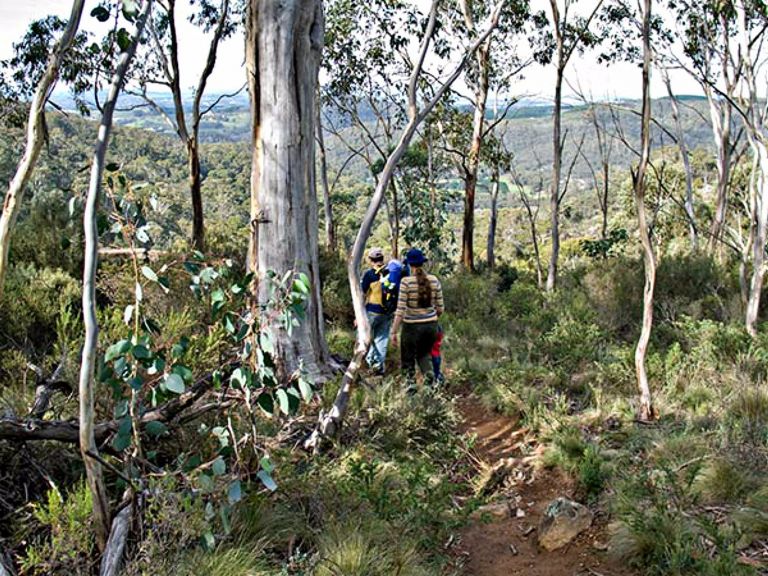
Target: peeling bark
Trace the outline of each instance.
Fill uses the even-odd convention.
[[[133,510],[133,504],[132,499],[114,518],[108,541],[101,562],[100,567],[99,576],[117,576],[122,566],[123,558],[129,534]]]
[[[283,275],[288,270],[306,273],[312,283],[304,321],[289,334],[280,326],[274,325],[283,379],[289,377],[301,364],[309,375],[317,379],[325,376],[328,353],[325,341],[320,294],[317,199],[315,195],[315,142],[317,81],[323,44],[324,18],[321,0],[290,0],[279,3],[266,0],[250,0],[247,27],[247,62],[253,121],[253,146],[251,192],[251,218],[252,226],[249,254],[250,267],[259,277],[256,297],[262,305],[270,299],[270,288],[263,278],[269,269]]]

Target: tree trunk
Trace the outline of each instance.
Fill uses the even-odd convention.
[[[552,245],[546,285],[546,291],[555,291],[557,279],[559,251],[560,246],[559,227],[560,183],[562,155],[561,124],[562,86],[564,69],[558,64],[554,103],[553,122],[553,161],[550,197],[551,241]]]
[[[317,119],[317,139],[323,195],[323,202],[325,226],[326,238],[326,247],[329,252],[335,252],[337,245],[335,235],[335,231],[333,213],[331,204],[326,151],[324,143],[324,137],[321,119],[319,98],[316,95],[317,101],[316,117]]]
[[[133,503],[131,499],[126,505],[115,517],[104,554],[101,561],[100,566],[99,576],[117,576],[120,572],[122,566],[123,558],[130,530],[133,508]]]
[[[318,377],[324,374],[328,354],[324,337],[320,288],[317,229],[318,225],[314,154],[316,93],[324,30],[322,0],[289,0],[278,3],[266,0],[249,0],[246,51],[254,127],[251,192],[252,204],[252,229],[249,254],[252,268],[259,275],[258,300],[263,304],[269,300],[270,288],[263,280],[270,269],[281,275],[289,270],[306,273],[311,282],[311,292],[307,303],[306,318],[290,333],[278,325],[273,325],[283,378],[289,376],[302,364],[309,375]]]
[[[196,137],[192,137],[187,142],[188,165],[190,189],[193,213],[193,228],[192,233],[193,245],[196,250],[205,251],[205,245],[204,218],[201,186],[201,179],[199,149],[199,144]]]
[[[718,246],[723,233],[723,229],[725,222],[727,206],[727,194],[730,175],[731,153],[730,131],[731,117],[731,108],[729,103],[718,99],[708,90],[708,97],[714,137],[717,153],[717,171],[718,177],[716,194],[715,213],[711,224],[708,251],[713,254]]]
[[[31,102],[28,120],[25,151],[18,165],[5,197],[2,214],[0,214],[0,299],[2,298],[5,278],[7,272],[10,242],[12,231],[21,208],[21,202],[24,190],[37,162],[43,145],[45,130],[45,106],[55,86],[61,64],[74,39],[78,29],[84,5],[84,0],[74,0],[69,20],[61,38],[54,48],[48,60],[46,69],[38,85]]]
[[[331,410],[327,413],[321,413],[317,427],[304,443],[306,449],[320,450],[321,439],[334,436],[339,430],[345,416],[354,382],[370,341],[370,329],[366,316],[363,296],[358,276],[365,246],[395,169],[407,149],[419,126],[458,77],[466,63],[466,57],[479,47],[498,24],[500,12],[505,0],[501,0],[494,7],[489,26],[459,62],[448,78],[436,91],[433,97],[419,111],[416,91],[429,45],[435,32],[439,0],[433,0],[431,6],[427,24],[420,48],[419,58],[410,76],[408,88],[408,121],[397,144],[387,159],[353,245],[348,262],[347,270],[357,328],[354,354],[342,379],[342,383]]]
[[[601,239],[607,239],[608,235],[608,212],[609,208],[608,205],[609,191],[610,183],[609,185],[610,163],[604,160],[602,164],[603,176],[603,180],[601,210],[602,215],[601,222]]]
[[[489,87],[490,61],[489,53],[491,37],[477,49],[475,59],[477,68],[478,82],[475,92],[472,133],[467,165],[467,170],[465,182],[465,195],[462,240],[462,264],[465,270],[474,271],[474,215],[476,191],[480,161],[480,154],[483,142],[483,130]]]
[[[634,177],[635,198],[638,218],[638,227],[642,245],[645,277],[642,327],[635,353],[635,363],[638,385],[640,392],[640,420],[647,421],[654,419],[655,415],[645,364],[645,358],[653,324],[653,302],[656,270],[654,252],[649,233],[645,204],[645,178],[650,156],[650,130],[651,108],[649,85],[650,81],[651,50],[650,41],[651,0],[644,0],[643,23],[643,47],[642,90],[643,96],[641,138],[642,146],[641,159]]]
[[[99,461],[87,453],[99,455],[94,432],[94,385],[93,381],[98,342],[98,331],[95,287],[98,262],[98,240],[97,215],[105,160],[112,124],[113,113],[129,67],[150,12],[151,0],[146,0],[136,25],[136,29],[130,45],[122,55],[114,74],[108,97],[104,105],[93,157],[84,215],[85,248],[82,303],[85,332],[79,381],[80,425],[79,434],[80,448],[93,501],[94,522],[97,541],[100,550],[104,550],[110,529],[110,514],[108,498]]]
[[[684,207],[688,220],[689,235],[691,246],[691,250],[695,253],[698,249],[698,239],[693,201],[693,172],[690,162],[690,158],[685,139],[685,133],[683,128],[677,99],[672,89],[671,83],[667,69],[662,67],[662,74],[672,108],[672,113],[676,129],[676,135],[685,173],[686,193]]]
[[[746,314],[746,328],[749,334],[754,337],[757,335],[757,323],[765,270],[765,249],[768,236],[768,148],[762,139],[756,138],[754,142],[754,149],[757,156],[760,171],[758,180],[756,209],[754,215],[754,240],[752,244],[752,276],[750,280]]]
[[[500,185],[499,178],[499,172],[498,167],[494,167],[492,179],[491,201],[489,226],[487,242],[487,266],[491,272],[495,267],[495,242],[498,214],[498,209],[497,204]]]

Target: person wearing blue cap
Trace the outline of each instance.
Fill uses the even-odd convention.
[[[398,331],[402,325],[401,363],[403,372],[408,380],[409,393],[414,391],[416,366],[417,364],[426,381],[431,384],[434,379],[431,352],[438,333],[438,319],[443,313],[444,305],[442,288],[438,278],[423,269],[427,259],[423,252],[415,247],[406,253],[406,263],[411,267],[411,275],[402,279],[391,337],[393,345],[398,344]]]

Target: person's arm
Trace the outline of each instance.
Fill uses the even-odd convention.
[[[364,274],[361,280],[361,288],[364,295],[367,295],[369,289],[372,282],[373,275],[371,270],[367,270]]]
[[[442,287],[438,278],[437,280],[436,278],[437,286],[435,301],[435,310],[438,316],[438,317],[442,315],[444,311],[444,304]]]

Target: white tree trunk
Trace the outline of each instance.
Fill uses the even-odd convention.
[[[644,0],[643,23],[643,48],[642,91],[643,95],[641,136],[642,148],[640,163],[634,176],[635,198],[638,217],[638,227],[643,249],[645,280],[643,304],[643,314],[642,327],[635,353],[635,363],[638,386],[640,391],[640,420],[647,421],[652,420],[655,416],[645,364],[645,358],[653,324],[653,301],[655,285],[656,263],[649,232],[645,206],[645,180],[650,154],[650,131],[651,105],[649,88],[651,59],[650,36],[651,0]]]
[[[419,110],[417,96],[417,87],[422,75],[424,61],[435,30],[438,4],[441,0],[432,0],[429,18],[420,48],[419,58],[411,74],[408,89],[408,121],[396,146],[388,156],[365,214],[349,257],[347,270],[357,328],[354,354],[345,374],[331,410],[327,413],[321,413],[317,427],[304,443],[306,449],[318,450],[323,438],[332,437],[338,432],[345,416],[354,383],[370,341],[370,329],[365,312],[364,300],[358,276],[365,246],[395,170],[420,125],[458,77],[466,64],[468,58],[498,25],[500,12],[505,0],[501,0],[494,6],[488,27],[470,48],[442,85],[435,91],[434,96]]]
[[[151,0],[146,0],[136,24],[136,30],[128,50],[123,53],[114,74],[108,98],[104,104],[92,164],[84,215],[85,246],[82,305],[85,328],[85,337],[83,346],[79,381],[80,425],[79,432],[80,448],[93,501],[94,524],[99,549],[104,551],[110,529],[110,515],[108,495],[104,484],[100,462],[87,453],[99,455],[94,432],[94,385],[93,381],[98,342],[95,289],[98,260],[98,242],[97,215],[106,155],[112,124],[112,116],[129,66],[150,12]]]
[[[315,101],[324,30],[322,0],[288,0],[281,2],[266,0],[249,0],[246,53],[254,128],[251,189],[252,207],[252,228],[249,264],[259,277],[258,300],[263,303],[269,299],[269,286],[263,280],[267,271],[272,270],[281,275],[289,270],[306,273],[312,283],[305,319],[290,334],[275,325],[282,376],[288,376],[302,364],[307,373],[316,378],[324,374],[328,354],[325,342],[320,294],[317,199],[315,195]]]
[[[37,162],[43,145],[45,126],[45,106],[55,86],[60,66],[77,33],[85,0],[74,0],[69,21],[61,38],[50,55],[47,66],[34,94],[30,108],[27,128],[26,147],[6,194],[0,221],[0,298],[2,298],[5,278],[7,273],[9,249],[12,231],[19,213],[24,190]]]
[[[498,168],[494,168],[492,176],[491,204],[489,225],[487,241],[487,263],[489,270],[495,269],[495,243],[498,214],[498,197],[500,185],[499,178],[499,172]]]
[[[754,214],[754,240],[752,244],[752,275],[750,280],[745,322],[748,333],[753,337],[757,335],[757,323],[765,271],[765,248],[768,237],[768,149],[765,142],[760,138],[755,138],[753,145],[754,151],[758,159],[759,173],[757,183],[757,193]]]

